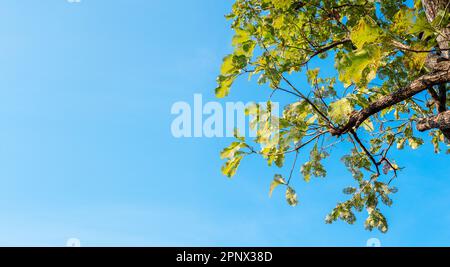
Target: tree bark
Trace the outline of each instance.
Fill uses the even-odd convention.
[[[439,68],[440,60],[450,60],[450,25],[439,25],[443,26],[437,38],[438,48],[439,46],[440,51],[439,55],[440,59],[434,60],[428,60],[432,57],[437,55],[429,55],[427,62],[434,62],[433,66],[426,66],[432,68],[430,69],[435,69]],[[427,18],[430,23],[433,22],[438,14],[439,10],[447,10],[449,13],[450,4],[450,0],[422,0],[422,2]],[[438,118],[441,114],[447,110],[446,103],[447,88],[445,82],[439,86],[439,98],[434,100],[438,101],[437,102],[438,115],[433,118]],[[436,127],[439,128],[446,138],[450,141],[450,128],[446,127]],[[423,127],[424,125],[419,125],[418,123],[417,127],[418,129]],[[430,125],[426,122],[425,125]],[[432,118],[429,119],[433,120]]]
[[[358,128],[366,119],[384,109],[408,99],[420,92],[421,92],[435,85],[450,82],[450,62],[448,70],[424,75],[412,82],[407,86],[396,91],[389,95],[383,97],[372,103],[366,108],[352,114],[347,122],[344,126],[330,130],[330,133],[335,136],[339,136],[350,131],[354,128]]]
[[[450,130],[450,111],[447,111],[443,112],[438,114],[438,115],[426,118],[420,119],[417,121],[417,125],[416,126],[417,130],[422,132],[427,131],[433,129],[439,129],[442,131]],[[446,137],[450,139],[448,135]]]

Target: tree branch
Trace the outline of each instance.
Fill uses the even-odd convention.
[[[379,99],[372,103],[366,108],[352,114],[346,124],[341,127],[333,129],[330,129],[330,133],[335,136],[339,136],[355,128],[357,128],[368,118],[384,109],[408,99],[420,92],[432,86],[448,82],[450,81],[450,70],[446,70],[424,75],[410,83],[409,85]]]
[[[352,41],[348,38],[345,38],[339,41],[333,42],[317,49],[303,62],[298,65],[303,66],[304,66],[310,62],[313,58],[321,54],[333,49],[338,46]]]
[[[379,165],[373,156],[364,145],[360,139],[359,138],[357,134],[352,130],[350,130],[350,133],[354,138],[359,145],[363,150],[367,156],[372,162],[376,169],[377,175],[377,176],[381,176],[380,175]]]
[[[433,129],[440,129],[448,139],[450,139],[450,135],[448,135],[450,128],[450,111],[446,111],[444,112],[438,114],[438,115],[426,118],[424,118],[417,120],[417,124],[416,126],[417,130],[422,132],[427,131]]]

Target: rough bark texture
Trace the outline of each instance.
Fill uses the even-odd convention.
[[[351,129],[359,127],[364,121],[374,114],[379,112],[384,109],[410,98],[418,93],[423,91],[435,85],[438,85],[450,81],[450,69],[445,71],[440,71],[435,73],[424,75],[414,81],[407,86],[396,91],[389,95],[385,96],[378,100],[372,103],[368,107],[357,112],[351,115],[348,122],[342,127],[335,129],[330,130],[331,134],[339,136],[350,131]]]
[[[439,71],[448,70],[449,68],[449,60],[443,58],[439,55],[433,54],[430,53],[427,57],[426,62],[425,60],[425,65],[427,69],[435,71]]]
[[[447,130],[450,129],[450,111],[447,111],[440,113],[437,115],[432,117],[421,119],[417,121],[417,130],[421,131],[421,132],[433,129]]]
[[[427,67],[434,70],[441,68],[442,62],[446,63],[450,58],[450,25],[445,25],[440,34],[437,38],[438,45],[440,50],[440,55],[434,55],[430,54],[427,60]],[[445,10],[450,8],[450,0],[422,0],[426,15],[428,20],[431,22],[435,19],[440,9],[441,10]],[[438,114],[439,115],[428,119],[432,121],[438,117],[442,113],[447,111],[446,103],[447,97],[446,83],[442,83],[439,87],[438,96],[432,96],[435,100]],[[446,138],[450,141],[450,127],[433,127],[435,128],[439,128]],[[419,121],[417,127],[423,129],[424,124],[422,126]]]

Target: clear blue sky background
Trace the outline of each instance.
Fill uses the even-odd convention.
[[[344,200],[341,189],[354,182],[338,159],[342,156],[339,151],[328,161],[329,177],[304,184],[297,173],[295,182],[301,203],[297,208],[287,207],[281,190],[268,199],[268,188],[273,174],[281,171],[267,168],[261,159],[252,159],[244,162],[233,181],[221,176],[218,153],[230,139],[174,139],[169,131],[173,117],[170,113],[171,105],[177,101],[192,102],[194,93],[202,93],[205,101],[214,100],[215,77],[223,56],[230,51],[231,31],[223,15],[229,11],[231,1],[192,0],[188,1],[138,0],[83,0],[78,4],[71,4],[64,0],[1,0],[0,5],[0,179],[0,245],[63,246],[69,237],[79,238],[84,246],[300,246],[364,246],[368,238],[378,237],[384,246],[450,245],[450,196],[448,155],[433,155],[430,147],[398,154],[397,161],[407,167],[396,182],[401,191],[394,197],[394,206],[386,211],[390,224],[390,233],[365,232],[362,218],[353,227],[340,222],[333,225],[324,225],[324,218],[338,200]],[[230,100],[264,100],[270,92],[241,80],[234,88]]]

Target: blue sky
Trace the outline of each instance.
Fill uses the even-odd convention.
[[[433,155],[430,147],[398,153],[397,161],[407,167],[396,182],[400,190],[394,198],[394,206],[386,211],[390,224],[390,233],[365,232],[362,218],[353,227],[340,222],[332,225],[324,225],[324,217],[338,201],[346,198],[341,193],[342,188],[352,183],[352,179],[340,162],[339,150],[328,162],[329,177],[304,184],[297,173],[295,184],[301,203],[296,209],[287,206],[280,190],[268,199],[268,188],[273,175],[281,171],[267,168],[260,158],[244,161],[235,178],[231,181],[220,174],[221,161],[217,153],[231,140],[227,139],[190,138],[178,139],[171,136],[170,126],[174,116],[170,114],[172,103],[179,101],[192,102],[194,93],[203,94],[204,101],[214,100],[215,78],[224,55],[231,51],[230,40],[232,33],[223,15],[229,11],[231,1],[193,0],[189,1],[137,0],[83,0],[77,4],[61,0],[2,0],[0,11],[0,172],[0,246],[64,246],[67,238],[78,237],[83,246],[363,246],[368,238],[377,237],[386,246],[450,245],[450,196],[448,155]],[[265,100],[270,92],[245,81],[239,81],[228,100]]]

